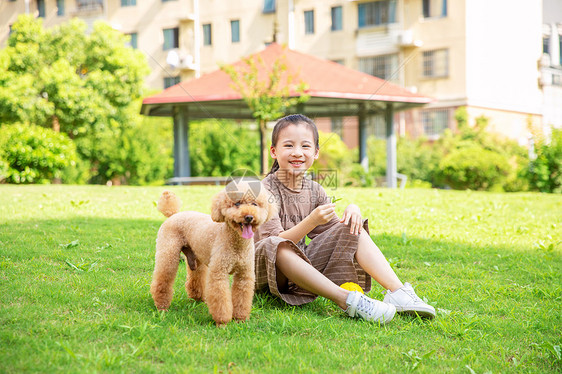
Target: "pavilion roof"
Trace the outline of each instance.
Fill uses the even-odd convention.
[[[265,64],[258,64],[260,78],[264,78],[277,59],[284,58],[287,68],[286,74],[293,76],[295,80],[304,82],[307,86],[306,93],[311,97],[306,103],[307,113],[314,112],[317,116],[344,115],[357,114],[357,103],[362,102],[367,103],[368,110],[379,110],[388,102],[396,103],[395,110],[401,110],[430,103],[432,99],[412,92],[400,86],[362,72],[354,70],[334,62],[286,48],[276,43],[272,44],[249,58],[259,56]],[[219,69],[199,78],[179,83],[143,100],[142,113],[148,115],[172,115],[172,105],[189,105],[191,118],[207,118],[211,117],[234,118],[252,118],[240,94],[233,89],[230,75]],[[233,64],[237,71],[248,66],[241,60]],[[291,95],[298,95],[294,91]]]

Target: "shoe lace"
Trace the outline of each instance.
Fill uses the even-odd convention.
[[[413,299],[414,303],[424,303],[424,302],[421,298],[420,299],[412,288],[405,288],[404,291],[405,292]]]
[[[362,296],[357,305],[357,309],[363,312],[365,312],[369,313],[374,309],[374,305],[375,305],[374,301],[364,296]]]

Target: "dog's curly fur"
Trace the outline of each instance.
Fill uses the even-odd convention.
[[[181,253],[186,256],[187,272],[186,290],[190,298],[205,301],[216,324],[220,326],[234,319],[242,321],[247,320],[250,314],[254,290],[255,277],[254,270],[254,238],[243,238],[243,229],[246,224],[245,236],[249,235],[249,228],[254,232],[258,226],[272,218],[276,213],[276,205],[271,203],[270,194],[262,187],[257,197],[253,195],[247,183],[238,183],[236,192],[223,190],[214,197],[210,216],[206,214],[191,211],[179,212],[181,203],[175,194],[165,190],[158,201],[157,209],[169,218],[159,228],[157,239],[155,267],[151,287],[151,293],[158,310],[167,310],[171,304],[174,283]],[[229,274],[233,274],[232,291],[229,286]]]

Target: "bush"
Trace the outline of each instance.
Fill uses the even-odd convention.
[[[203,121],[190,123],[190,134],[189,139],[191,172],[192,176],[228,176],[237,169],[247,169],[259,174],[260,166],[260,142],[258,130],[232,121],[220,120],[207,120]]]
[[[81,152],[84,166],[93,160],[91,164],[91,177],[89,181],[93,183],[105,184],[109,181],[113,184],[145,185],[150,184],[163,184],[166,176],[173,171],[173,160],[171,152],[171,139],[161,134],[158,126],[150,126],[146,121],[135,123],[134,119],[127,125],[114,125],[112,131],[106,131],[99,134],[95,137],[86,137],[75,140]],[[168,122],[168,130],[171,134],[171,124]]]
[[[538,137],[535,146],[536,158],[530,164],[527,174],[531,188],[542,192],[558,193],[562,193],[562,129],[552,128],[552,132],[550,142]]]
[[[312,166],[312,171],[319,177],[318,182],[325,186],[335,187],[343,185],[352,168],[352,157],[351,152],[337,134],[333,133],[326,133],[319,131],[319,140],[320,150],[319,157]],[[324,176],[329,177],[329,180],[319,180]]]
[[[455,189],[462,189],[485,190],[495,186],[501,186],[509,173],[511,168],[505,156],[499,154],[485,149],[477,145],[473,145],[458,149],[450,153],[441,161],[439,166],[443,180],[447,184]]]
[[[4,181],[10,183],[46,183],[55,178],[59,178],[64,168],[74,165],[76,158],[76,147],[66,134],[56,132],[38,126],[22,124],[0,125],[0,157],[3,161],[0,166],[0,173],[4,168]]]

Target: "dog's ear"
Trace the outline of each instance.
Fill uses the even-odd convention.
[[[267,191],[266,198],[267,199],[266,203],[268,214],[266,221],[268,221],[274,218],[278,213],[278,208],[274,197],[268,192]]]
[[[218,222],[225,222],[225,217],[222,211],[223,208],[226,208],[227,198],[225,191],[222,191],[213,197],[211,211],[211,217],[213,221]]]

